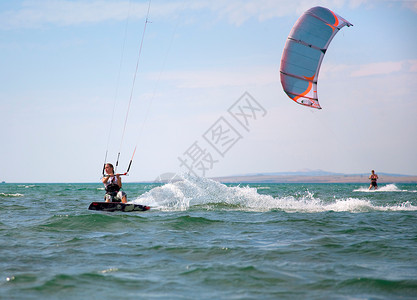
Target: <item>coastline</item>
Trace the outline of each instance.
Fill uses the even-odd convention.
[[[258,175],[234,176],[219,177],[211,178],[214,180],[224,183],[369,183],[368,175],[346,175],[342,174],[324,175],[265,175],[262,174]],[[417,183],[417,176],[397,176],[380,174],[378,181],[379,184],[397,183]]]

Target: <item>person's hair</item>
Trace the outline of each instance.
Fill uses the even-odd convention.
[[[114,166],[110,163],[106,163],[106,165],[110,166],[112,168],[113,174],[114,172]]]

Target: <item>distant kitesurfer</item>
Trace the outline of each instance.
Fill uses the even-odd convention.
[[[370,172],[372,173],[369,177],[370,181],[371,179],[371,185],[370,183],[369,189],[370,191],[373,187],[376,191],[377,187],[377,183],[378,175],[374,173],[376,172],[373,170]]]
[[[114,168],[112,164],[111,163],[107,163],[106,165],[105,163],[105,173],[108,175],[103,176],[102,181],[105,187],[106,192],[105,199],[106,202],[119,202],[126,203],[127,201],[126,193],[120,190],[122,186],[122,184],[120,174],[114,174]]]

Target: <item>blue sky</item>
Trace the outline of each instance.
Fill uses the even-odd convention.
[[[285,0],[233,1],[170,1],[152,0],[135,86],[132,84],[149,1],[51,1],[0,1],[0,80],[0,110],[2,115],[0,180],[11,182],[94,182],[99,180],[109,137],[108,161],[115,163],[117,154],[121,148],[120,172],[125,171],[136,144],[137,148],[129,177],[125,181],[153,180],[163,173],[192,171],[201,176],[218,176],[249,173],[295,171],[305,169],[319,169],[335,172],[351,173],[384,172],[417,175],[417,109],[415,104],[417,87],[417,1],[369,1],[365,0],[289,1]],[[279,65],[286,38],[297,19],[305,10],[318,5],[328,7],[352,23],[353,27],[342,29],[334,38],[323,61],[318,82],[318,95],[322,111],[301,106],[290,100],[282,90],[279,75]],[[253,109],[245,124],[240,123],[236,110],[245,103],[250,103]],[[121,138],[132,86],[133,93],[123,142]],[[229,135],[214,135],[219,128]],[[116,103],[116,107],[112,123],[113,107]]]

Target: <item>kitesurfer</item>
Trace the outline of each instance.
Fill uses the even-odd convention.
[[[121,191],[122,184],[120,174],[114,174],[114,168],[112,164],[110,163],[106,163],[105,166],[105,173],[108,175],[103,176],[102,181],[105,187],[106,192],[105,199],[106,202],[119,202],[126,203],[127,201],[127,197],[125,192]]]
[[[370,184],[369,189],[370,191],[373,187],[376,191],[377,187],[377,183],[378,175],[374,173],[376,172],[373,169],[370,176],[369,177],[370,181],[371,179],[371,184]]]

